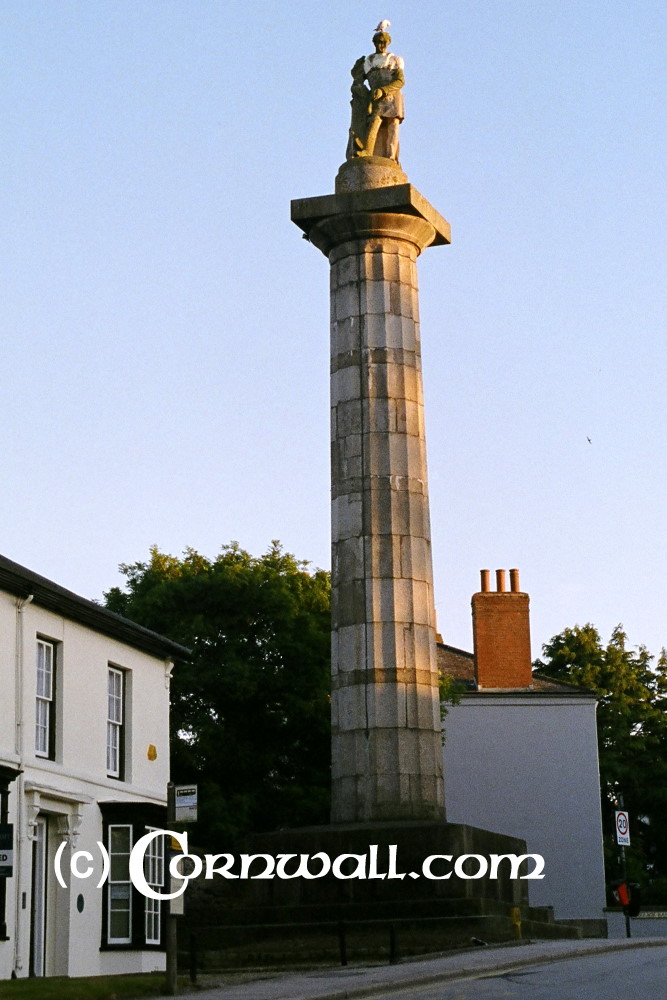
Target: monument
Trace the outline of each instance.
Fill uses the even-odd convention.
[[[450,243],[450,226],[410,184],[398,162],[398,131],[403,115],[403,60],[387,50],[391,40],[382,21],[373,37],[376,53],[356,60],[352,72],[352,117],[346,159],[336,177],[335,194],[292,202],[292,219],[331,263],[332,645],[332,823],[444,819],[442,755],[423,401],[416,259],[425,248]]]
[[[507,861],[494,876],[486,874],[485,858],[525,854],[525,840],[445,821],[440,704],[437,667],[416,260],[425,248],[450,243],[450,226],[409,182],[398,161],[400,123],[403,118],[404,62],[389,50],[388,21],[381,22],[373,37],[375,53],[357,59],[352,70],[351,120],[345,161],[337,173],[334,194],[292,201],[291,216],[306,238],[329,258],[331,281],[332,659],[332,824],[252,836],[250,849],[261,857],[312,857],[317,852],[361,865],[364,874],[235,882],[233,895],[212,888],[199,904],[208,924],[223,902],[217,928],[230,947],[249,948],[252,961],[329,956],[338,939],[343,960],[346,928],[366,956],[382,954],[389,929],[399,931],[404,952],[421,953],[468,943],[471,935],[482,933],[488,941],[514,937],[510,914],[522,910],[531,934],[544,927],[545,914],[528,909],[527,882],[511,877]],[[424,859],[462,859],[473,866],[430,877],[423,870]]]
[[[357,60],[352,69],[352,119],[347,154],[347,159],[363,155],[377,155],[398,160],[398,127],[404,116],[401,89],[404,85],[403,62],[402,58],[386,51],[391,39],[385,29],[389,26],[389,21],[381,21],[373,37],[376,53]]]

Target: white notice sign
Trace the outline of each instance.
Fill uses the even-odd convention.
[[[615,819],[616,837],[618,845],[626,846],[630,846],[629,824],[629,820],[627,812],[618,809],[615,813]]]
[[[192,785],[188,786],[182,785],[174,785],[175,817],[176,823],[181,822],[195,822],[197,819],[197,785]]]

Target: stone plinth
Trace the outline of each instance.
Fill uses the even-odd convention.
[[[524,840],[461,824],[451,824],[443,821],[357,824],[295,829],[255,835],[252,839],[252,852],[277,856],[285,854],[313,856],[322,851],[332,860],[347,853],[365,860],[365,879],[340,879],[330,875],[320,879],[299,879],[250,882],[244,890],[258,902],[273,903],[278,893],[281,905],[311,906],[345,904],[371,909],[381,904],[393,904],[395,916],[403,915],[411,909],[416,910],[427,900],[484,899],[515,905],[528,905],[528,881],[510,878],[511,865],[506,855],[526,856],[526,845]],[[453,870],[456,859],[467,855],[475,855],[490,859],[493,854],[505,857],[499,866],[496,878],[460,878]],[[423,875],[424,861],[431,856],[438,858],[432,864],[432,875],[441,876],[452,870],[450,878],[428,878]],[[463,868],[469,873],[479,873],[479,862],[469,858]],[[521,875],[533,869],[533,861],[522,863]],[[312,871],[317,872],[319,862],[312,861]],[[349,865],[349,871],[356,869],[356,861]]]
[[[443,819],[444,798],[424,421],[416,260],[425,246],[449,242],[449,226],[409,183],[396,163],[374,157],[344,164],[337,178],[335,195],[292,202],[292,218],[331,261],[332,611],[332,823]]]
[[[333,862],[347,855],[340,870],[346,877],[355,872],[365,878],[339,878],[331,871],[322,878],[254,878],[235,881],[198,879],[187,891],[187,924],[196,936],[198,946],[215,966],[266,963],[336,961],[343,923],[350,960],[386,959],[390,933],[396,935],[401,954],[419,954],[468,945],[474,935],[489,941],[512,940],[516,931],[510,919],[512,908],[520,906],[525,934],[533,937],[576,936],[553,925],[553,915],[528,909],[528,881],[512,877],[511,855],[526,855],[525,841],[464,825],[441,823],[404,822],[343,825],[288,830],[253,836],[246,851],[257,856],[251,870],[254,875],[266,869],[266,858],[287,857],[288,874],[307,857],[311,875],[322,871],[321,851]],[[457,876],[455,865],[465,854],[469,856],[463,864],[464,878]],[[470,878],[480,872],[482,857],[490,863],[483,878]],[[534,860],[523,861],[521,875],[533,870]],[[435,878],[424,877],[424,862],[431,857],[430,872]],[[503,856],[492,879],[493,855]],[[233,871],[239,872],[238,858]]]

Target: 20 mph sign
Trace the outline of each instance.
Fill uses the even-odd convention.
[[[615,811],[615,818],[616,838],[618,844],[624,846],[630,846],[629,824],[629,820],[627,812],[623,811]]]

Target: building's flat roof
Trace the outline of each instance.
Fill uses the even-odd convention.
[[[25,598],[31,595],[34,603],[39,606],[127,645],[160,658],[182,659],[190,657],[190,650],[166,637],[108,610],[95,602],[82,597],[5,557],[0,554],[0,588],[19,597]]]

